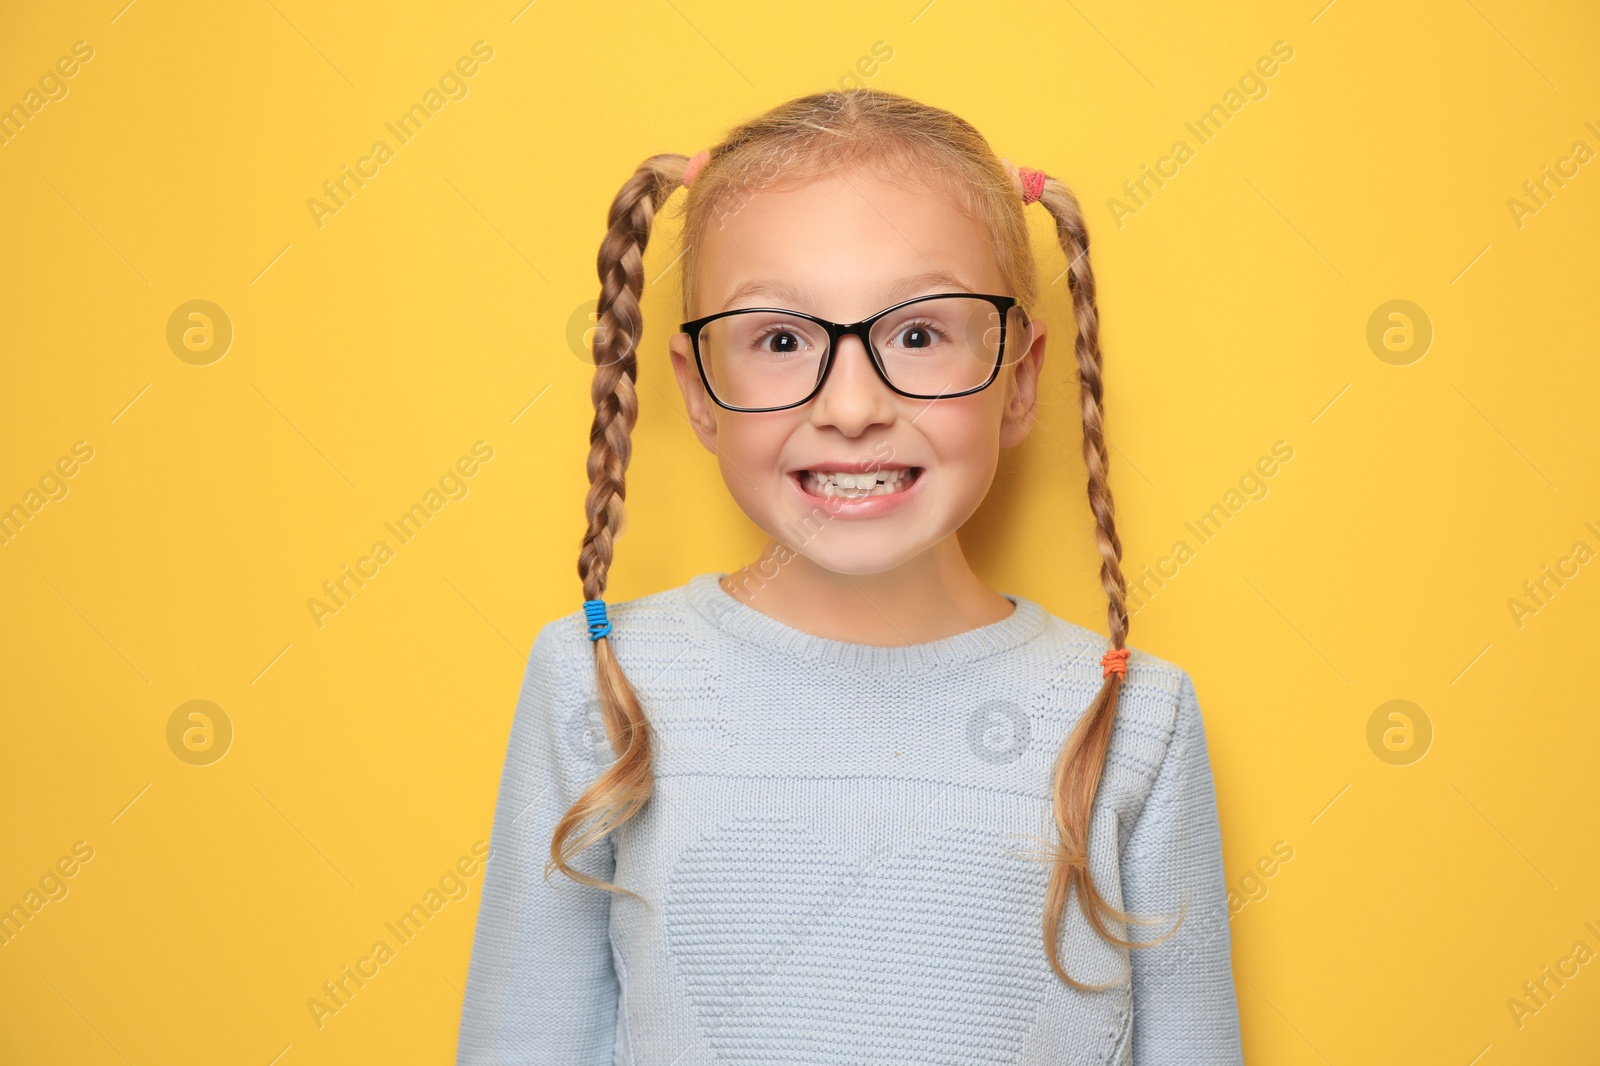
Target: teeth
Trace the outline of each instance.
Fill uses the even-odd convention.
[[[899,490],[904,482],[908,480],[909,470],[896,468],[875,473],[852,474],[847,472],[825,473],[806,471],[804,476],[807,488],[812,494],[828,497],[853,498],[888,494]]]

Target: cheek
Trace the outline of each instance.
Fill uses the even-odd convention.
[[[758,491],[764,480],[769,480],[781,469],[785,443],[792,434],[792,423],[780,412],[764,415],[723,412],[717,431],[718,462],[728,486],[737,499]]]
[[[964,481],[974,480],[986,487],[998,465],[999,451],[999,416],[984,399],[986,393],[969,399],[936,403],[917,419],[916,426],[928,443],[941,470],[949,478],[959,477]]]

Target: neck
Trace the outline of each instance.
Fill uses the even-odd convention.
[[[721,579],[723,589],[754,609],[793,628],[829,639],[881,646],[900,646],[934,641],[1002,620],[1014,611],[1012,603],[981,580],[969,566],[955,534],[892,570],[863,574],[848,574],[832,571],[770,539],[758,560]]]

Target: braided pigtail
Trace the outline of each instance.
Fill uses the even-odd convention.
[[[643,256],[657,211],[683,182],[686,156],[662,153],[646,160],[622,187],[612,203],[598,257],[601,290],[593,339],[595,371],[590,394],[595,409],[587,468],[591,486],[586,498],[587,528],[579,551],[578,570],[586,600],[600,600],[605,592],[616,538],[624,522],[625,473],[631,456],[631,431],[638,415],[636,352],[643,332],[640,299],[644,283]],[[590,786],[555,825],[545,877],[557,869],[577,882],[639,898],[636,893],[581,873],[571,865],[572,858],[631,819],[651,797],[653,789],[653,736],[634,690],[623,672],[607,635],[592,640],[601,717],[616,759]]]
[[[1089,258],[1089,242],[1085,220],[1076,197],[1063,182],[1045,177],[1038,199],[1052,215],[1066,259],[1076,329],[1075,350],[1079,379],[1088,500],[1096,522],[1096,538],[1101,557],[1100,578],[1109,600],[1107,611],[1112,650],[1106,654],[1102,685],[1061,750],[1055,766],[1052,795],[1057,837],[1044,910],[1043,927],[1047,957],[1057,976],[1079,990],[1101,990],[1112,985],[1087,985],[1070,978],[1059,961],[1058,944],[1064,913],[1074,886],[1084,918],[1103,939],[1124,947],[1154,946],[1175,930],[1154,941],[1138,942],[1120,939],[1108,929],[1105,920],[1151,924],[1113,908],[1096,888],[1088,866],[1088,840],[1093,807],[1111,737],[1126,667],[1129,618],[1126,607],[1126,587],[1121,568],[1122,547],[1116,531],[1113,502],[1108,479],[1108,448],[1104,434],[1102,364],[1094,277]]]

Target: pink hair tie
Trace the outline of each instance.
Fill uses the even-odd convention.
[[[691,185],[699,171],[709,159],[709,151],[701,150],[691,157],[685,164],[682,182],[683,186],[687,187]]]
[[[1042,194],[1046,178],[1046,174],[1042,171],[1026,167],[1018,167],[1017,173],[1022,185],[1022,198],[1024,205],[1037,201]]]

